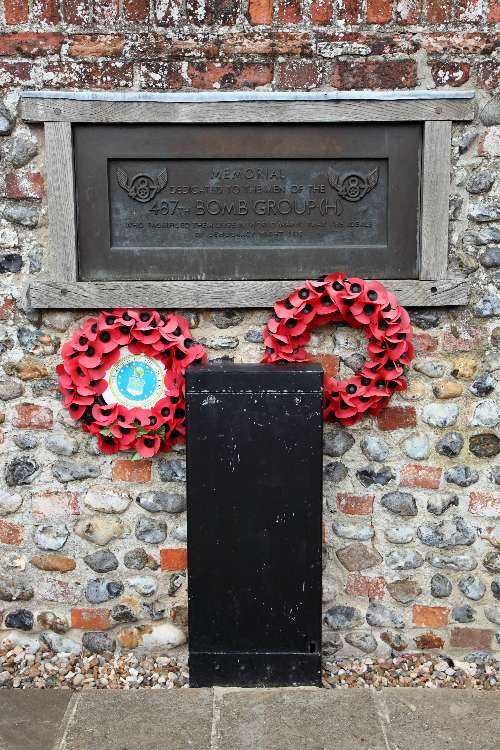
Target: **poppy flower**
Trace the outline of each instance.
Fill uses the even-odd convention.
[[[136,340],[133,334],[127,347],[128,352],[135,355],[143,355],[150,356],[152,349],[146,344],[140,341]]]
[[[136,331],[139,330],[149,328],[156,328],[160,323],[160,316],[158,312],[154,310],[143,309],[138,311],[138,319],[134,327]]]
[[[111,424],[109,428],[110,433],[116,438],[120,440],[122,447],[129,446],[133,443],[136,438],[137,434],[137,430],[133,427],[126,424],[116,422]]]
[[[154,455],[159,451],[161,443],[161,438],[156,434],[151,433],[142,436],[135,441],[134,448],[138,454],[146,458],[152,457]]]
[[[67,408],[70,415],[73,419],[77,420],[81,418],[87,409],[89,404],[82,403],[77,400],[72,400],[68,403],[64,403],[66,409]]]
[[[132,337],[132,328],[124,325],[119,326],[114,328],[109,331],[112,340],[115,346],[119,347],[127,345],[130,341]]]
[[[107,426],[112,424],[116,420],[117,414],[118,404],[101,404],[95,403],[92,408],[92,415],[96,421],[102,426]]]
[[[78,360],[81,365],[86,368],[95,368],[101,365],[103,358],[103,353],[102,348],[100,351],[99,343],[97,340],[91,344],[87,347],[86,351],[79,356]]]
[[[122,450],[122,445],[120,440],[114,436],[110,435],[106,435],[98,434],[98,447],[101,452],[106,455],[111,455],[116,453]]]
[[[160,330],[155,327],[151,327],[139,329],[138,327],[134,327],[133,336],[136,341],[139,341],[146,345],[151,346],[160,340],[161,334]]]

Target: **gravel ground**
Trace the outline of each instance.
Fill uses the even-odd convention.
[[[55,654],[42,646],[35,654],[20,645],[10,650],[0,650],[0,687],[17,688],[61,688],[136,689],[140,688],[163,689],[188,687],[188,669],[172,657],[137,656],[131,653],[123,655],[83,655]],[[479,652],[466,657],[469,661],[455,661],[448,657],[426,654],[404,654],[385,659],[363,658],[337,659],[325,662],[323,673],[323,687],[328,688],[386,687],[469,688],[488,690],[500,690],[500,662],[488,655]]]
[[[178,663],[174,657],[138,657],[131,653],[119,656],[110,654],[102,655],[82,655],[56,654],[42,647],[36,654],[31,653],[20,645],[9,651],[0,650],[0,687],[29,688],[73,688],[124,689],[151,688],[155,689],[188,687],[188,672],[186,667]]]
[[[366,657],[358,659],[338,659],[326,663],[323,675],[323,686],[327,688],[387,687],[464,688],[484,690],[500,690],[500,662],[487,653],[477,652],[466,657],[470,661],[458,661],[446,656],[429,654],[402,654],[388,659],[377,659]]]

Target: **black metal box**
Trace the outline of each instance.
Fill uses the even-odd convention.
[[[421,146],[420,124],[384,124],[102,125],[77,124],[73,128],[75,159],[79,279],[84,280],[196,280],[295,279],[314,278],[334,270],[385,279],[418,278],[418,228]]]
[[[320,685],[321,631],[322,414],[322,369],[315,364],[271,365],[243,365],[221,364],[188,368],[187,374],[187,461],[190,685],[195,686],[224,685],[257,686],[284,685]]]

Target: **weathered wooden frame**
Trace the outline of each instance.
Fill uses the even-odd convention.
[[[210,308],[237,307],[246,308],[269,307],[298,283],[288,280],[266,281],[222,281],[78,282],[76,224],[72,135],[72,122],[123,123],[352,122],[389,122],[420,121],[424,123],[421,208],[420,271],[418,280],[383,280],[384,284],[396,293],[401,303],[407,306],[463,305],[467,303],[468,289],[464,278],[448,278],[448,216],[450,177],[451,121],[470,120],[474,117],[474,92],[413,91],[409,92],[318,92],[308,94],[283,92],[246,92],[186,94],[156,94],[137,92],[26,92],[21,96],[20,113],[23,120],[44,123],[46,144],[46,178],[49,218],[49,245],[44,277],[29,284],[30,305],[40,308],[92,308],[133,305],[141,307]]]

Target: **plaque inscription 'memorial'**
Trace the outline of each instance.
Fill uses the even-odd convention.
[[[268,252],[285,245],[301,246],[306,253],[309,247],[321,247],[362,245],[375,248],[384,246],[387,235],[387,161],[347,160],[187,160],[156,161],[112,160],[109,164],[111,243],[115,249],[141,246],[162,248],[185,247],[196,253],[204,248],[232,248],[251,253],[256,246],[268,248]],[[379,175],[377,189],[373,191],[375,175]]]
[[[201,125],[103,126],[82,125],[74,127],[78,225],[79,271],[81,279],[276,279],[313,277],[336,270],[353,270],[360,275],[383,278],[416,278],[418,273],[418,216],[420,125],[405,125],[205,126]]]

